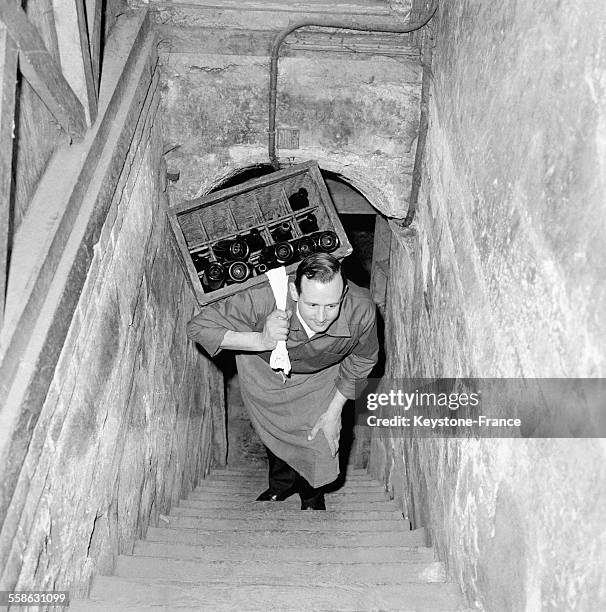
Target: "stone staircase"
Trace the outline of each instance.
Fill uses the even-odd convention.
[[[388,500],[383,488],[362,471],[351,469],[343,487],[326,496],[327,511],[301,511],[298,495],[283,502],[254,502],[256,495],[266,488],[266,473],[264,469],[232,469],[216,471],[174,509],[165,526],[149,528],[146,539],[135,544],[134,556],[119,556],[114,577],[99,576],[95,579],[89,600],[72,601],[71,612],[145,611],[149,610],[248,611],[288,610],[363,611],[375,610],[424,611],[467,610],[458,586],[446,582],[443,564],[435,561],[432,549],[425,546],[424,530],[410,531],[393,501]]]

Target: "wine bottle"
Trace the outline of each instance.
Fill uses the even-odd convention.
[[[246,262],[242,261],[234,261],[229,265],[228,270],[228,277],[231,282],[241,283],[247,280],[251,275],[251,270],[249,266]]]
[[[267,246],[259,255],[255,262],[255,269],[258,274],[262,274],[266,272],[270,269],[278,267],[283,264],[277,262],[275,255],[275,245]]]
[[[271,235],[276,243],[286,241],[292,239],[292,228],[290,222],[286,221],[271,229],[270,231]]]
[[[280,242],[274,246],[275,260],[280,264],[287,264],[292,261],[295,257],[295,253],[294,248],[292,244],[288,242]]]
[[[308,193],[305,188],[300,188],[297,192],[288,197],[289,202],[292,210],[294,211],[302,209],[309,206]]]
[[[304,236],[296,241],[295,245],[298,255],[302,259],[316,252],[316,244],[313,238],[309,236]]]
[[[207,292],[214,291],[222,287],[225,281],[226,272],[224,266],[217,262],[209,262],[200,275],[200,277],[204,291]]]
[[[254,228],[249,231],[251,232],[244,237],[249,247],[250,252],[254,252],[262,250],[266,247],[265,241],[258,228]]]
[[[310,213],[306,216],[298,220],[299,227],[304,234],[309,234],[318,231],[319,229],[316,216]]]
[[[256,265],[255,267],[255,271],[257,275],[260,275],[266,273],[269,269],[269,268],[268,264],[263,261],[259,261]]]
[[[208,256],[198,252],[196,253],[191,253],[191,257],[195,268],[197,273],[199,274],[203,272],[205,267],[207,266],[209,261]]]
[[[267,248],[262,255],[262,261],[267,264],[269,268],[278,267],[290,263],[295,257],[295,251],[293,245],[288,242],[280,242]]]
[[[332,231],[328,230],[328,231],[319,232],[314,238],[317,246],[317,250],[329,253],[334,251],[340,246],[340,242],[338,237],[336,233]]]
[[[242,261],[247,259],[250,253],[250,249],[247,241],[240,238],[237,238],[232,240],[222,240],[215,243],[212,247],[216,257],[219,259],[227,261]]]

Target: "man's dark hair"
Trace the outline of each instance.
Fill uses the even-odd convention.
[[[308,279],[316,281],[325,284],[330,282],[335,276],[340,275],[345,286],[346,282],[341,265],[338,259],[327,253],[315,253],[302,260],[297,269],[294,282],[298,293],[301,293],[301,281],[304,276]]]

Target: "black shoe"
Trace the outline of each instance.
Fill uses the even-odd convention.
[[[326,509],[324,494],[319,495],[312,498],[304,500],[303,498],[301,501],[301,510],[320,510],[325,511]]]
[[[291,489],[281,492],[274,492],[270,488],[263,492],[257,497],[256,501],[270,501],[274,502],[279,501],[283,501],[295,493],[295,490]]]

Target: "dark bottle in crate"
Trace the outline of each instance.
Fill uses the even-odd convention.
[[[314,236],[318,251],[321,251],[329,253],[334,251],[340,246],[340,242],[338,237],[336,233],[329,230],[321,232]]]
[[[226,276],[225,268],[219,262],[209,262],[200,275],[199,275],[205,292],[215,291],[223,286]]]
[[[288,264],[295,259],[295,250],[292,244],[288,242],[280,242],[268,248],[264,251],[260,262],[265,263],[269,268],[273,268]]]
[[[288,198],[291,208],[294,211],[302,209],[309,206],[308,191],[304,188],[300,188],[297,192],[292,194]]]
[[[251,253],[262,250],[267,246],[258,228],[253,228],[244,238],[248,245]]]
[[[241,283],[247,280],[251,275],[251,270],[249,266],[246,262],[242,261],[234,261],[229,265],[228,270],[228,277],[230,282]]]
[[[301,260],[308,256],[316,252],[316,244],[314,240],[311,236],[304,236],[296,241],[295,244],[298,255]]]
[[[274,246],[274,253],[275,259],[279,265],[283,265],[289,263],[295,259],[295,252],[294,248],[292,244],[288,242],[280,242]]]
[[[292,238],[292,228],[290,222],[286,221],[269,230],[275,242],[281,242],[293,239]]]
[[[304,234],[310,234],[319,230],[317,219],[315,215],[310,213],[306,216],[298,220],[299,227]]]
[[[199,252],[197,253],[191,253],[191,257],[195,268],[198,274],[202,273],[209,262],[208,256]]]
[[[257,274],[262,274],[273,268],[279,267],[281,264],[276,261],[275,252],[275,246],[272,245],[265,248],[261,253],[255,263],[255,270]]]
[[[257,275],[260,275],[265,273],[269,270],[269,266],[266,262],[259,260],[255,266],[255,271]]]
[[[250,249],[247,241],[240,238],[237,238],[232,240],[222,240],[214,244],[212,247],[216,257],[223,260],[230,261],[245,261],[248,257],[250,253]]]

